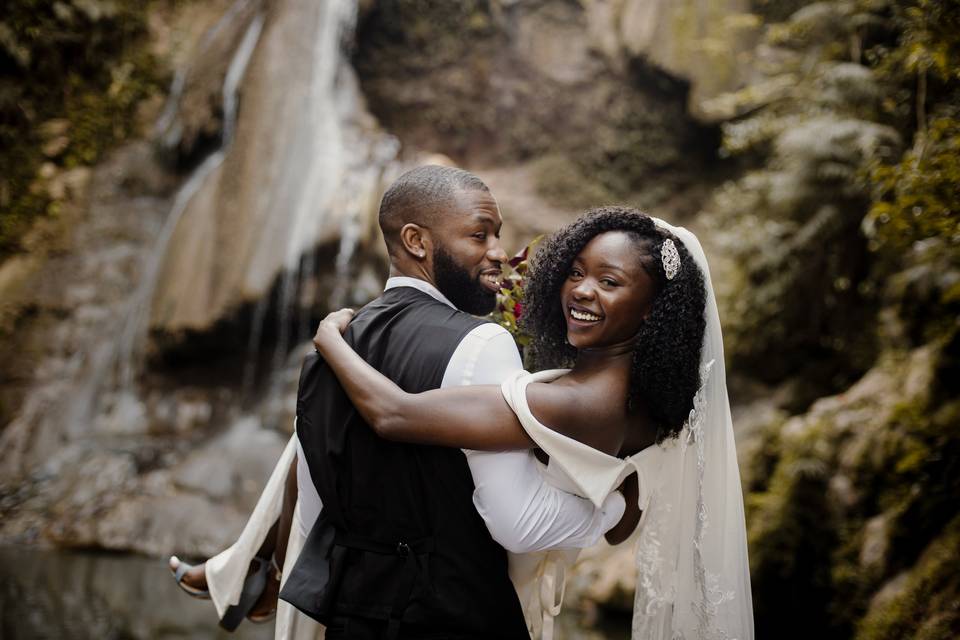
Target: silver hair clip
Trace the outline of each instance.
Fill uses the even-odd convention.
[[[680,269],[681,263],[679,254],[675,245],[672,239],[668,238],[663,243],[661,249],[662,262],[665,273],[668,280],[672,280],[676,276]]]

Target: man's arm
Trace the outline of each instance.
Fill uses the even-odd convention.
[[[474,503],[494,539],[510,552],[521,553],[559,547],[586,547],[595,544],[603,534],[619,521],[624,511],[625,504],[622,494],[615,492],[608,497],[601,509],[596,509],[590,501],[560,490],[544,480],[531,451],[489,452],[465,451],[475,483]],[[504,328],[489,323],[471,331],[460,344],[448,364],[441,387],[449,387],[474,384],[499,384],[511,374],[522,368],[522,363],[513,339]]]

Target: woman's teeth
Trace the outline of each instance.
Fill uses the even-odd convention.
[[[580,321],[586,321],[593,322],[598,321],[601,319],[600,317],[586,312],[582,312],[571,308],[570,313],[573,318]]]

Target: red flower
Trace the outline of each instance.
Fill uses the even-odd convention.
[[[508,263],[511,267],[516,268],[523,262],[527,259],[529,248],[529,246],[525,246],[523,250],[510,259]]]

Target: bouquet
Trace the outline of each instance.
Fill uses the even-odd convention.
[[[528,261],[534,248],[543,236],[538,236],[512,258],[508,262],[503,268],[503,278],[497,297],[497,305],[490,318],[509,331],[516,341],[522,355],[524,350],[532,338],[520,328],[519,321],[523,314],[524,302],[524,286],[529,267]]]

